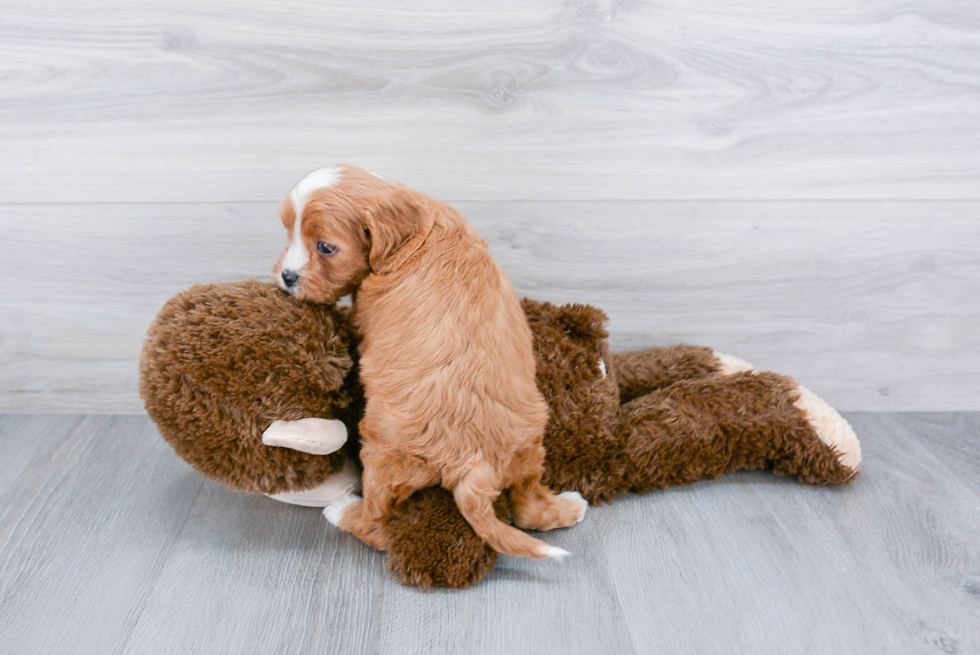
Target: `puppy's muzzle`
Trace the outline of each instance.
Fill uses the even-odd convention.
[[[296,271],[288,270],[283,270],[281,276],[284,283],[287,289],[293,289],[298,282],[300,276]]]

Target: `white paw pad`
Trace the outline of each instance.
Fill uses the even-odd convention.
[[[323,513],[324,517],[334,526],[339,526],[340,521],[344,510],[348,505],[361,501],[362,497],[352,494],[333,502],[324,508]]]
[[[577,502],[582,506],[578,517],[576,523],[581,522],[584,518],[584,516],[588,507],[588,502],[583,498],[579,492],[575,491],[568,491],[557,494],[556,498],[568,499]]]

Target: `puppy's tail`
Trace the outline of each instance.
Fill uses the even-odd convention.
[[[454,499],[461,513],[479,537],[498,553],[531,558],[552,558],[560,560],[571,553],[534,538],[522,531],[501,521],[494,512],[493,500],[499,492],[481,475],[479,467],[464,476],[453,490]]]

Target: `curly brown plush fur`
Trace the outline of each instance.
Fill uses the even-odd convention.
[[[312,488],[343,467],[345,452],[322,456],[263,445],[262,433],[272,421],[313,417],[342,419],[353,433],[363,404],[356,375],[350,375],[355,365],[354,339],[346,316],[332,307],[298,302],[269,284],[250,280],[228,284],[195,285],[167,302],[149,329],[140,360],[140,393],[148,413],[174,451],[203,474],[239,491],[270,494]],[[348,443],[356,449],[356,431]]]
[[[556,305],[525,300],[523,306],[533,332],[538,386],[552,411],[545,436],[545,482],[556,491],[577,490],[592,502],[606,502],[626,492],[642,492],[718,476],[738,469],[764,469],[810,484],[842,484],[854,478],[860,454],[855,439],[852,467],[814,431],[818,421],[798,405],[801,391],[794,379],[774,373],[747,370],[728,375],[712,349],[684,345],[611,355],[607,350],[604,313],[590,305]],[[344,455],[315,456],[261,444],[261,433],[273,420],[306,417],[339,418],[354,429],[362,407],[353,357],[355,339],[344,314],[328,307],[296,302],[271,285],[250,281],[232,284],[196,286],[168,302],[151,328],[141,361],[141,391],[150,414],[176,452],[203,473],[236,489],[264,493],[301,490],[317,485],[340,468]],[[395,507],[389,520],[388,568],[406,585],[460,587],[476,583],[491,571],[498,557],[473,532],[444,488],[424,489]],[[507,497],[503,495],[495,507],[500,518],[508,517]],[[347,444],[356,451],[356,435]]]
[[[393,536],[388,549],[387,568],[398,576],[403,584],[425,588],[434,587],[464,588],[481,580],[492,570],[498,559],[497,553],[479,538],[458,510],[452,494],[439,487],[431,487],[415,493],[410,500],[398,506],[398,511],[388,519],[388,528]],[[495,508],[499,517],[503,519],[510,518],[505,496],[500,496]]]

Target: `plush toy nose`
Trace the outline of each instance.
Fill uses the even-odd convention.
[[[290,270],[283,270],[281,276],[283,280],[287,287],[291,287],[295,285],[299,279],[299,275],[297,272]]]

